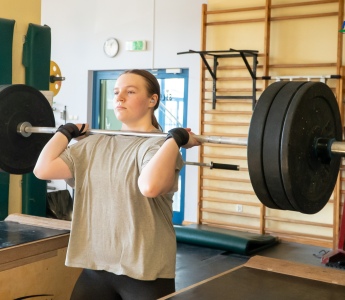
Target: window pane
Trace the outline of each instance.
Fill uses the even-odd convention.
[[[117,130],[121,129],[122,124],[121,123],[116,117],[114,111],[114,105],[113,101],[114,97],[114,91],[113,91],[116,80],[101,80],[101,87],[102,85],[101,92],[101,129],[113,130]]]

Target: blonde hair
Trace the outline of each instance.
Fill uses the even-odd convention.
[[[159,107],[160,99],[160,87],[159,83],[157,79],[153,74],[148,71],[139,69],[130,69],[132,70],[127,70],[122,74],[135,74],[141,76],[146,82],[146,86],[148,95],[150,98],[153,94],[157,94],[158,98],[156,103],[152,111],[151,120],[153,126],[158,129],[162,130],[162,128],[158,122],[155,115],[154,116],[154,111]]]

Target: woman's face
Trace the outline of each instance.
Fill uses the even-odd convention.
[[[146,122],[149,122],[151,125],[151,111],[154,106],[155,102],[149,102],[153,98],[148,95],[146,84],[146,80],[139,75],[135,74],[128,73],[120,76],[116,82],[114,89],[114,111],[117,119],[126,125],[131,127],[134,126],[147,125]]]

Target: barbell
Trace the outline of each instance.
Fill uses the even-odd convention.
[[[249,129],[247,153],[249,174],[254,191],[264,205],[271,208],[296,211],[303,213],[312,214],[321,210],[330,199],[337,179],[341,161],[341,157],[345,152],[344,142],[341,142],[342,136],[342,126],[340,114],[336,99],[332,91],[326,84],[319,82],[277,82],[270,85],[262,94],[254,110]]]
[[[247,145],[248,168],[250,179],[255,192],[260,201],[269,208],[296,211],[308,214],[313,214],[321,210],[330,199],[336,182],[340,166],[341,158],[345,152],[345,145],[342,139],[342,127],[340,114],[337,102],[332,91],[326,84],[319,82],[276,82],[267,87],[259,98],[253,113],[249,128],[248,139],[196,135],[196,139],[202,143],[214,143],[234,145]],[[24,174],[32,171],[40,153],[44,146],[55,132],[55,121],[52,109],[41,92],[29,86],[19,84],[15,85],[0,86],[0,168],[7,172],[15,174]],[[131,135],[146,137],[165,137],[166,133],[147,133],[89,129],[87,134]]]
[[[1,145],[0,156],[0,170],[13,174],[24,174],[32,171],[35,165],[39,155],[44,146],[56,131],[54,114],[48,102],[41,92],[32,87],[20,84],[14,85],[6,85],[0,86],[0,141]],[[137,132],[94,129],[88,129],[87,135],[94,134],[121,135],[147,137],[166,137],[166,133],[159,133]],[[204,166],[213,169],[239,170],[239,165],[216,163],[217,162],[203,163],[191,162],[185,161],[184,165]],[[239,139],[232,140],[225,137],[199,136],[195,136],[200,142],[223,143],[244,143]]]

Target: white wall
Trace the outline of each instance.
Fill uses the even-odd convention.
[[[91,95],[92,87],[89,83],[91,71],[137,68],[149,69],[162,68],[189,68],[189,87],[187,124],[195,133],[199,134],[200,64],[200,57],[196,54],[177,55],[178,52],[188,51],[189,49],[200,50],[201,40],[201,6],[208,0],[100,0],[96,1],[68,0],[62,0],[55,2],[48,0],[42,0],[41,22],[51,27],[52,35],[52,50],[51,59],[59,65],[62,75],[67,78],[62,84],[60,92],[54,99],[55,116],[57,125],[63,123],[59,113],[66,105],[67,109],[67,116],[78,115],[78,120],[73,122],[91,122]],[[198,167],[186,166],[185,221],[197,221]],[[103,43],[109,37],[115,37],[119,42],[120,47],[118,55],[114,58],[107,58],[103,52]],[[147,40],[147,51],[141,52],[128,52],[124,50],[125,42],[132,40]],[[189,149],[187,153],[187,161],[198,161],[198,149]],[[59,189],[62,183],[54,182]]]

